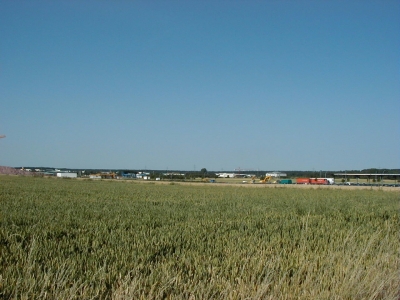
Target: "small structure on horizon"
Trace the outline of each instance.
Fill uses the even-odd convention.
[[[73,172],[57,172],[56,175],[57,177],[64,178],[77,178],[77,173]]]
[[[286,173],[278,172],[269,172],[271,173],[266,173],[266,176],[275,177],[275,178],[286,177],[287,175]]]

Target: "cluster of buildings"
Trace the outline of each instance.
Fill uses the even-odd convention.
[[[216,173],[217,177],[220,178],[249,178],[258,177],[254,174],[249,174],[231,173]],[[278,172],[269,172],[271,173],[266,173],[265,177],[266,176],[277,178],[286,177],[287,175],[286,173]]]
[[[83,177],[81,176],[87,177],[91,179],[121,179],[119,178],[128,179],[137,179],[150,180],[150,172],[140,172],[134,173],[132,172],[119,174],[112,172],[102,172],[91,174],[85,175],[83,170],[83,175],[80,171],[79,173],[71,171],[66,171],[54,170],[54,171],[43,173],[46,175],[51,175],[62,178],[72,178]],[[171,173],[166,173],[160,174],[165,178],[173,177],[178,176],[184,176],[185,174],[178,173],[174,173],[170,172]],[[160,178],[156,178],[156,180],[160,180]]]
[[[150,180],[150,172],[128,172],[124,173],[104,172],[91,173],[89,174],[83,170],[78,171],[65,169],[54,169],[22,168],[21,170],[29,172],[37,172],[47,176],[53,176],[63,178],[68,178],[87,177],[91,179],[116,179],[120,178],[129,179],[137,179]],[[231,173],[216,173],[217,178],[254,178],[259,176],[255,174],[251,174],[236,172]],[[278,179],[280,178],[287,177],[287,173],[277,172],[270,172],[265,174],[265,176]],[[185,174],[174,172],[168,172],[160,174],[163,178],[175,177],[180,176],[185,176]]]

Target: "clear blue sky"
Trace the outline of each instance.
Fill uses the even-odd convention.
[[[0,133],[8,136],[0,141],[0,166],[42,166],[78,168],[184,169],[232,170],[236,168],[268,170],[335,170],[400,167],[400,1],[189,1],[69,1],[0,1]]]

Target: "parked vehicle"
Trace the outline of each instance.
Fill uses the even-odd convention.
[[[325,185],[329,185],[334,184],[334,178],[297,178],[296,180],[296,184],[308,184]]]
[[[262,180],[260,180],[260,183],[270,183],[270,182],[272,178],[271,176],[267,176]]]
[[[296,184],[310,184],[310,178],[297,178],[296,180]]]
[[[281,179],[279,182],[279,184],[292,184],[293,183],[291,179]]]
[[[312,184],[325,185],[329,184],[328,180],[325,178],[310,178],[310,183]]]

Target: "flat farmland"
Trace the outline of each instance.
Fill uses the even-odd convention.
[[[381,189],[286,188],[247,188],[251,185],[207,184],[140,183],[135,181],[103,181],[7,176],[0,176],[0,299],[7,299],[399,299],[399,192]]]
[[[388,186],[383,186],[378,184],[370,185],[346,185],[342,184],[338,185],[337,184],[331,185],[302,184],[288,184],[266,183],[260,183],[256,181],[253,185],[250,179],[243,179],[233,178],[231,179],[218,179],[213,183],[201,181],[200,179],[191,181],[167,181],[169,180],[159,181],[135,180],[136,183],[143,184],[168,184],[191,185],[207,185],[224,186],[231,185],[252,188],[289,188],[312,189],[334,189],[357,190],[378,190],[398,192],[400,195],[400,187]],[[128,182],[133,180],[124,180]]]

